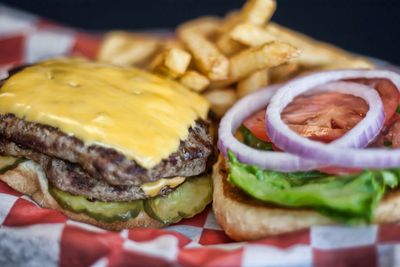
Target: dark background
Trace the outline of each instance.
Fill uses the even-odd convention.
[[[331,42],[348,50],[386,60],[396,64],[400,65],[400,1],[396,0],[278,0],[278,9],[272,20],[304,32],[319,39]],[[242,7],[244,0],[91,0],[7,0],[2,2],[12,6],[21,8],[71,26],[89,30],[127,29],[136,30],[140,29],[171,28],[184,21],[199,16],[208,14],[223,15],[229,10]]]

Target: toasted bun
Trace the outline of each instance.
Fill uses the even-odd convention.
[[[334,221],[311,209],[297,209],[285,208],[270,204],[266,204],[252,199],[228,182],[224,159],[220,156],[218,162],[214,165],[213,172],[213,182],[214,186],[213,203],[213,209],[217,220],[227,234],[233,239],[239,241],[260,239],[269,236],[298,230],[308,228],[314,225],[334,224]],[[400,221],[400,189],[387,194],[377,207],[375,214],[375,223],[386,223]]]
[[[121,221],[110,223],[99,221],[82,213],[76,213],[63,209],[50,194],[48,190],[48,183],[44,173],[40,166],[32,161],[25,161],[13,169],[8,171],[0,176],[0,179],[6,183],[15,190],[29,196],[42,207],[57,210],[62,212],[70,219],[94,225],[109,230],[118,231],[125,229],[140,227],[160,227],[164,225],[160,222],[149,217],[143,210],[136,218],[125,221]]]

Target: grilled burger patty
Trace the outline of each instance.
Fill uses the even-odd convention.
[[[19,146],[13,142],[0,137],[0,154],[18,157],[24,157],[32,160],[38,163],[43,168],[50,183],[57,188],[75,195],[80,195],[92,200],[111,201],[129,201],[148,198],[141,188],[140,186],[128,185],[111,185],[100,179],[98,179],[87,174],[79,165],[45,155]],[[157,195],[165,195],[172,191],[172,188],[164,187]]]
[[[208,157],[212,154],[212,139],[208,131],[208,123],[203,120],[198,119],[193,126],[189,128],[189,134],[185,140],[181,140],[178,150],[171,154],[168,158],[163,160],[151,169],[146,169],[138,165],[134,160],[128,159],[121,153],[112,148],[104,147],[96,144],[87,146],[79,139],[73,136],[67,134],[54,127],[37,123],[29,122],[19,118],[12,114],[0,115],[0,135],[6,139],[15,143],[20,146],[50,157],[55,157],[68,162],[77,164],[89,176],[103,181],[107,184],[114,185],[131,185],[138,186],[144,183],[156,181],[164,177],[172,177],[181,176],[185,177],[198,175],[205,171]]]

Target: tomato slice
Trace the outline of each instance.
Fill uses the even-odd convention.
[[[286,107],[282,113],[282,120],[286,123],[295,131],[301,135],[311,139],[328,143],[340,137],[357,124],[365,115],[368,110],[368,106],[363,99],[350,95],[331,92],[326,93],[322,93],[297,97]],[[266,130],[265,115],[264,109],[255,113],[243,122],[244,126],[250,130],[256,137],[267,142],[271,142]]]
[[[342,136],[364,118],[369,108],[367,103],[362,99],[352,95],[333,92],[324,92],[298,96],[284,109],[281,115],[283,120],[292,130],[305,137],[322,142],[327,143],[334,141]],[[388,142],[395,148],[400,147],[400,115],[395,112],[400,102],[400,95],[396,87],[391,81],[384,79],[353,79],[349,81],[368,85],[376,89],[380,96],[384,105],[385,115],[385,128],[373,146],[382,146]],[[265,114],[265,108],[246,119],[243,124],[258,138],[267,142],[271,142],[266,131]],[[359,173],[361,169],[353,169],[337,167],[327,167],[319,170],[330,174],[340,175],[345,174]],[[273,145],[274,151],[280,149]]]
[[[255,113],[244,121],[243,123],[245,127],[251,131],[253,135],[257,137],[259,139],[266,142],[271,142],[267,132],[266,130],[265,109],[264,109]]]
[[[292,124],[288,126],[296,132],[304,137],[306,137],[313,140],[320,141],[326,143],[328,143],[339,138],[344,135],[346,131],[342,129],[332,129],[328,127],[324,127],[308,125],[292,125]]]
[[[308,95],[303,95],[295,98],[283,111],[281,115],[284,122],[295,131],[301,135],[311,139],[328,143],[337,139],[342,136],[351,129],[364,117],[368,110],[368,104],[362,99],[352,95],[333,92],[325,92]]]
[[[396,113],[394,117],[396,117],[395,118],[390,126],[390,127],[386,136],[387,140],[391,143],[391,147],[394,148],[399,148],[400,146],[400,115]]]
[[[349,81],[360,83],[367,85],[375,88],[378,92],[382,100],[384,106],[385,118],[385,124],[389,123],[390,120],[395,113],[400,101],[400,95],[398,90],[394,84],[390,80],[377,78],[375,79],[367,79],[362,78],[358,79],[353,79]]]
[[[333,167],[326,167],[318,169],[318,171],[328,174],[335,175],[342,175],[357,174],[362,172],[362,169],[350,168],[339,167],[335,167],[331,166]]]
[[[315,140],[328,143],[342,136],[359,122],[365,115],[368,110],[368,106],[366,102],[360,98],[350,95],[331,92],[300,96],[296,98],[286,107],[282,113],[282,118],[288,126],[302,136]],[[256,137],[267,142],[271,142],[266,131],[265,114],[265,108],[246,119],[243,123]],[[320,171],[330,174],[338,175],[342,174],[357,173],[362,170],[334,167],[321,168]],[[280,149],[273,144],[274,151],[281,151]]]
[[[380,134],[373,143],[368,146],[370,147],[383,147],[400,148],[400,114],[396,113],[395,113],[381,132]]]

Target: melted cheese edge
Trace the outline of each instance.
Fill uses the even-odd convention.
[[[83,141],[87,145],[98,144],[116,149],[145,168],[152,168],[179,148],[180,141],[187,137],[189,127],[199,118],[206,118],[209,107],[207,100],[175,82],[134,68],[123,68],[110,65],[91,62],[83,59],[76,59],[61,58],[44,61],[35,65],[28,67],[9,78],[0,89],[0,114],[12,113],[28,121],[50,125],[58,128],[67,134],[75,136]]]
[[[146,183],[141,185],[141,188],[146,195],[146,196],[150,197],[154,197],[158,196],[158,195],[162,189],[166,187],[173,188],[177,187],[185,181],[185,177],[175,177],[173,178],[167,178],[169,179],[163,178],[158,180],[154,182]],[[4,169],[13,165],[18,159],[19,158],[8,156],[0,156],[0,172]]]
[[[154,197],[158,195],[161,190],[165,187],[174,188],[181,184],[185,181],[185,177],[176,177],[172,178],[168,178],[168,179],[163,178],[157,181],[149,183],[144,183],[146,184],[141,185],[141,188],[146,195],[150,197]]]

